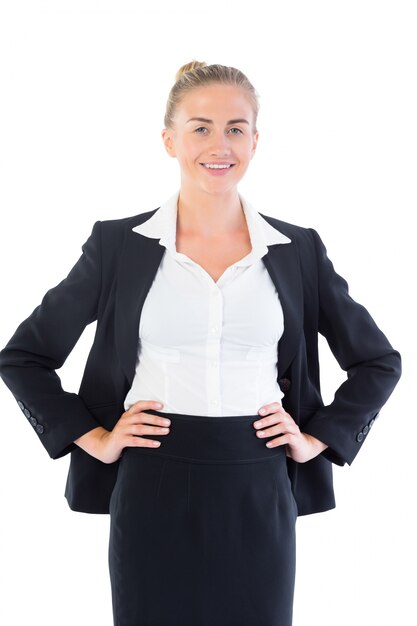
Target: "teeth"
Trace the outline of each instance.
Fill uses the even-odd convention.
[[[226,169],[230,167],[230,164],[204,164],[206,168],[217,169]]]

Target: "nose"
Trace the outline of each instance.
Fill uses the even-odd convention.
[[[211,141],[210,146],[210,155],[215,156],[225,155],[230,153],[230,141],[229,137],[222,132],[213,132]]]

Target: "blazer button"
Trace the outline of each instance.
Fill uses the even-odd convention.
[[[364,437],[363,433],[361,432],[359,432],[356,437],[356,441],[360,443],[363,441]]]
[[[367,425],[366,424],[362,430],[362,433],[366,436],[368,434],[369,430],[369,426]]]
[[[25,416],[29,419],[31,416],[31,412],[26,408],[25,407],[24,412]]]
[[[36,427],[36,432],[40,434],[42,434],[44,431],[44,426],[40,424],[37,424]]]
[[[25,407],[23,403],[24,402],[19,401],[17,402],[19,407],[22,411],[23,411]]]
[[[278,380],[281,391],[285,393],[285,392],[289,390],[291,386],[291,381],[287,378],[282,378]]]
[[[373,428],[372,427],[375,421],[375,417],[374,419],[373,417],[369,423],[369,428]]]
[[[34,427],[37,425],[37,420],[33,415],[31,418],[30,416],[30,421]]]

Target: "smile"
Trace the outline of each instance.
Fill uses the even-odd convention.
[[[203,166],[209,169],[228,169],[234,166],[234,164],[221,164],[209,163],[211,164],[206,163],[202,163]]]

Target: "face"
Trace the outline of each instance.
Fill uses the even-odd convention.
[[[258,132],[254,132],[254,113],[250,100],[242,88],[229,85],[215,84],[193,89],[183,97],[175,113],[173,129],[163,129],[162,134],[165,147],[169,155],[178,159],[181,171],[182,186],[187,186],[211,193],[223,193],[236,185],[244,175],[255,152],[258,139]],[[208,168],[206,164],[228,164],[226,169]]]

